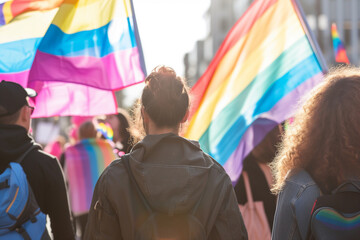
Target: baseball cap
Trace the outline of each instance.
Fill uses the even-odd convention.
[[[24,88],[20,85],[14,82],[13,82],[2,80],[0,83],[0,117],[7,116],[16,113],[21,108],[25,105],[27,104],[27,97],[34,97],[37,95],[36,91],[30,88]]]

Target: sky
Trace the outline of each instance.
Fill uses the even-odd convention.
[[[190,51],[194,48],[196,41],[205,38],[208,31],[205,19],[205,13],[209,7],[210,0],[133,0],[136,16],[146,64],[147,72],[150,73],[152,69],[158,65],[165,65],[174,68],[178,75],[184,76],[184,69],[183,58],[186,52]],[[130,105],[134,100],[140,96],[144,84],[141,84],[128,88],[124,91],[126,96],[125,105]]]

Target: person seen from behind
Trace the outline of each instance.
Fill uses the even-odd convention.
[[[76,228],[76,234],[79,238],[83,238],[92,196],[96,182],[103,171],[116,157],[111,146],[108,141],[98,138],[98,133],[93,122],[91,121],[84,121],[79,127],[77,135],[79,138],[79,142],[72,146],[70,146],[65,150],[64,159],[64,169],[66,178],[68,182],[71,211],[74,217]]]
[[[119,152],[119,156],[125,153],[129,153],[133,145],[134,138],[133,134],[133,130],[131,124],[131,119],[128,113],[125,109],[118,108],[118,113],[116,114],[111,115],[107,115],[105,120],[111,127],[113,131],[113,137],[112,141],[113,141],[115,145],[115,149]]]
[[[349,180],[359,188],[360,184],[360,129],[359,125],[360,117],[360,69],[347,67],[332,70],[318,87],[313,90],[303,106],[299,109],[294,121],[285,133],[280,151],[272,166],[276,181],[273,191],[278,194],[278,199],[272,234],[272,239],[307,239],[309,231],[311,213],[315,202],[320,195],[324,196],[330,193],[344,182]],[[358,239],[358,235],[353,239]]]
[[[247,228],[249,239],[258,240],[256,239],[263,240],[270,239],[276,205],[276,196],[269,191],[273,185],[273,179],[270,167],[267,165],[274,160],[277,149],[276,147],[279,143],[282,129],[282,125],[276,125],[264,138],[250,153],[244,160],[242,173],[237,183],[234,188],[242,215],[244,216],[245,225]]]
[[[36,95],[35,91],[31,89],[25,89],[20,85],[16,83],[2,80],[0,83],[0,175],[8,167],[10,162],[14,162],[22,156],[24,156],[21,165],[25,173],[30,186],[41,211],[49,216],[51,225],[52,233],[55,240],[62,239],[60,240],[74,239],[74,235],[72,227],[65,183],[62,170],[57,159],[41,150],[40,146],[35,143],[33,138],[29,135],[29,131],[31,122],[31,115],[34,108],[29,105],[28,98]]]
[[[161,66],[154,69],[146,79],[141,98],[141,112],[143,124],[146,134],[145,138],[134,146],[130,153],[113,162],[104,172],[96,185],[90,210],[88,223],[85,235],[86,239],[224,239],[247,239],[247,234],[230,179],[222,167],[208,155],[201,150],[198,142],[189,140],[179,136],[180,127],[187,117],[190,101],[187,87],[183,79],[176,75],[175,71],[168,67]]]

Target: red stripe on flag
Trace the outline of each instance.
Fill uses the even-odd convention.
[[[257,20],[262,17],[269,8],[279,0],[275,0],[261,1],[259,0],[252,3],[252,4],[232,28],[227,36],[221,45],[215,56],[209,65],[207,69],[197,82],[192,88],[191,92],[193,97],[192,102],[189,118],[190,119],[198,108],[215,71],[218,65],[226,53],[244,36],[249,32]],[[242,21],[243,17],[247,19],[247,21]]]

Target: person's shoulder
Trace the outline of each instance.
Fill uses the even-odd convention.
[[[123,162],[123,155],[122,157],[112,161],[108,167],[107,166],[101,175],[100,180],[100,181],[105,182],[121,182],[121,178],[122,178],[127,175],[127,171]]]
[[[43,151],[41,148],[36,148],[30,152],[26,158],[28,158],[32,160],[30,161],[37,162],[45,163],[57,163],[58,159],[57,161],[56,157]]]
[[[303,209],[311,209],[312,206],[317,197],[320,196],[320,190],[318,186],[312,178],[309,173],[304,170],[297,170],[299,171],[290,172],[290,176],[286,180],[284,188],[281,194],[282,196],[291,202],[293,206],[296,210],[297,214],[302,214]]]
[[[316,186],[316,184],[315,182],[307,171],[303,169],[298,169],[300,170],[294,170],[290,172],[288,177],[286,178],[286,182],[288,182],[305,188],[307,187]]]

